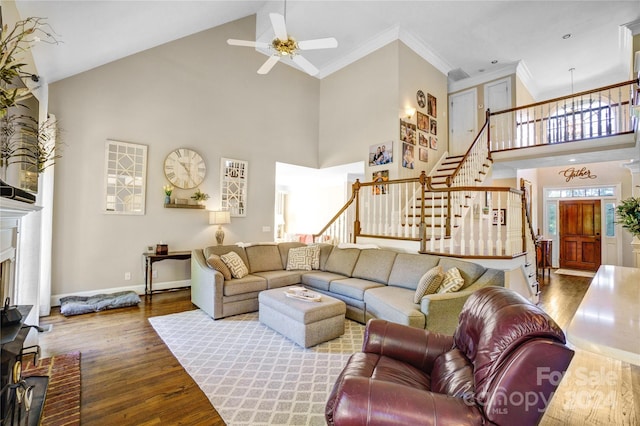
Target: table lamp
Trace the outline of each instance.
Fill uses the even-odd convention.
[[[209,224],[214,225],[218,225],[218,229],[217,229],[215,234],[216,240],[218,245],[222,245],[224,238],[224,232],[221,225],[230,223],[230,211],[209,211]]]

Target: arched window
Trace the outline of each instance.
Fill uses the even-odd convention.
[[[548,143],[555,143],[595,138],[614,134],[617,132],[616,125],[616,110],[615,105],[610,104],[606,98],[601,97],[595,98],[568,100],[561,104],[557,105],[556,112],[551,114],[548,119],[547,130],[547,137]]]

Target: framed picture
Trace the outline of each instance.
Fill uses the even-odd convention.
[[[420,130],[427,132],[429,129],[429,117],[419,111],[417,111],[417,129]]]
[[[506,209],[493,209],[492,212],[492,224],[495,225],[506,225]]]
[[[403,142],[410,143],[414,145],[416,144],[416,125],[411,123],[406,122],[400,119],[400,138]]]
[[[435,117],[437,117],[437,101],[436,99],[433,95],[429,94],[427,96],[427,112],[430,116]]]
[[[414,146],[408,143],[403,143],[403,150],[402,167],[410,169],[414,169]]]
[[[393,162],[393,142],[389,141],[382,144],[371,145],[369,149],[369,166],[373,166],[377,165],[388,164]]]
[[[437,135],[437,122],[434,118],[430,119],[430,133],[434,135]]]
[[[389,179],[389,170],[383,170],[372,173],[372,182],[387,182]],[[379,185],[375,185],[371,188],[374,195],[383,195],[387,193],[387,184],[381,184]]]
[[[429,147],[432,149],[437,150],[437,138],[434,136],[430,136],[429,139]]]
[[[418,137],[419,145],[421,146],[428,147],[429,145],[429,137],[425,134],[421,132],[418,132]]]
[[[419,147],[419,160],[423,162],[428,162],[428,149],[426,148]]]

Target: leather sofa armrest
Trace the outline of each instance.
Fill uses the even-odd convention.
[[[328,401],[325,414],[328,425],[443,425],[447,424],[464,425],[483,425],[483,417],[473,401],[467,402],[463,399],[415,389],[399,384],[362,377],[350,376],[344,378],[333,400]]]
[[[453,337],[438,333],[377,319],[372,319],[367,323],[363,345],[363,352],[379,354],[410,364],[424,371],[431,371],[435,359],[441,354],[451,349],[453,345]]]

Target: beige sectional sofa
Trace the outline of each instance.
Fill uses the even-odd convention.
[[[362,323],[371,318],[379,318],[398,323],[445,333],[452,333],[458,321],[458,316],[467,297],[477,289],[488,286],[504,286],[504,271],[452,258],[432,255],[404,253],[388,249],[339,248],[328,244],[320,244],[320,257],[319,268],[315,270],[286,270],[289,250],[306,244],[293,242],[274,244],[214,246],[193,250],[191,266],[191,291],[193,303],[215,319],[258,310],[258,294],[263,290],[301,284],[318,292],[333,296],[345,302],[347,306],[346,317]],[[413,303],[414,295],[420,278],[435,265],[440,265],[445,271],[456,266],[464,280],[464,285],[458,292],[425,295],[419,304]],[[207,264],[207,259],[211,254],[222,255],[235,251],[249,268],[249,276],[225,280],[222,274]]]

